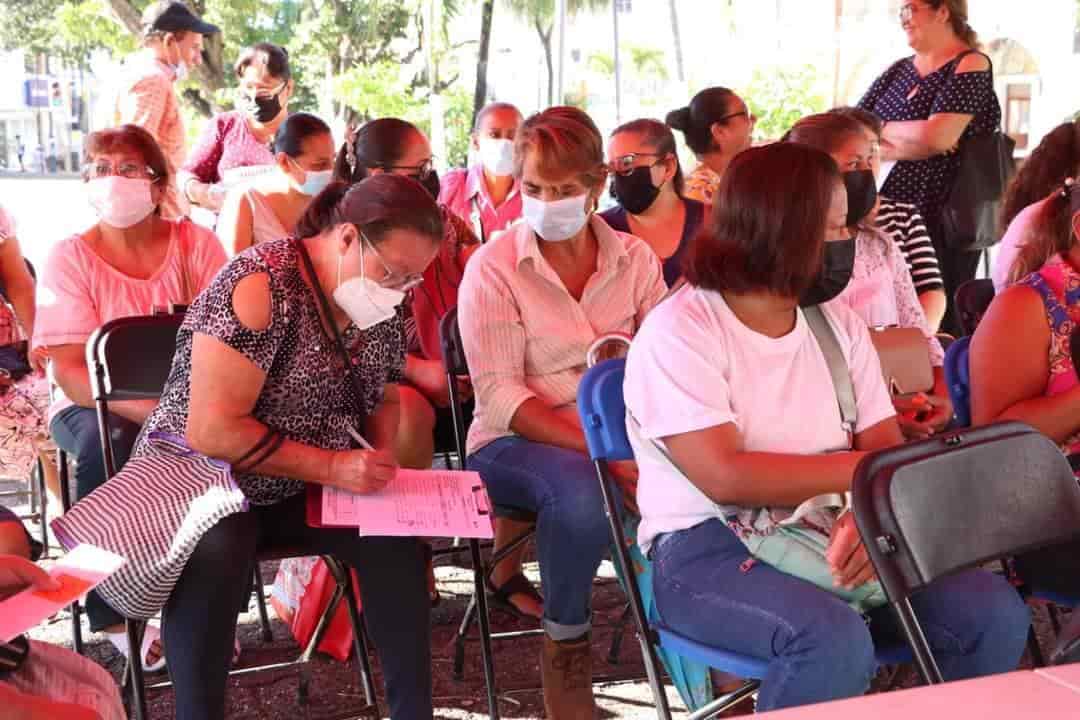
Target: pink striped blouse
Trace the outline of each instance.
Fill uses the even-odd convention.
[[[578,384],[585,370],[585,353],[593,340],[604,333],[617,331],[634,334],[648,311],[667,293],[659,261],[648,245],[635,236],[614,231],[596,214],[589,220],[599,242],[596,272],[589,278],[580,301],[574,299],[539,250],[536,236],[528,225],[521,221],[477,250],[468,263],[458,295],[459,323],[476,399],[476,408],[467,443],[470,453],[499,438],[513,434],[509,425],[519,406],[535,396],[554,409],[573,410]]]

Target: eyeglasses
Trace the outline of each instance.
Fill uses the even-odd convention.
[[[428,177],[435,170],[434,165],[434,158],[428,158],[419,165],[415,166],[387,165],[383,166],[383,170],[407,170],[409,175],[422,181]]]
[[[154,171],[147,166],[131,163],[123,163],[114,167],[110,163],[102,161],[85,166],[82,173],[84,181],[89,181],[95,179],[112,176],[117,176],[129,179],[148,178],[152,180],[156,178]]]
[[[401,292],[406,292],[423,283],[423,275],[419,273],[398,274],[392,269],[372,243],[364,237],[364,243],[372,252],[382,265],[386,273],[382,279],[378,281],[379,285],[388,289],[397,290]]]
[[[755,114],[751,113],[748,109],[745,109],[740,111],[722,116],[713,122],[723,122],[733,118],[742,116],[746,117],[751,124],[755,124],[758,118]]]
[[[662,158],[667,156],[667,154],[653,153],[631,153],[615,158],[608,166],[609,170],[613,173],[621,175],[627,175],[638,167],[637,162],[639,158],[650,157]],[[642,167],[652,167],[659,163],[655,162]]]
[[[268,101],[278,97],[284,90],[287,84],[283,83],[275,90],[267,91],[256,91],[253,99],[257,101],[259,100]],[[246,98],[252,97],[249,93],[254,88],[248,87],[240,87],[240,94]]]
[[[899,18],[902,22],[906,22],[910,21],[916,12],[922,9],[922,6],[912,3],[902,5],[899,11]]]

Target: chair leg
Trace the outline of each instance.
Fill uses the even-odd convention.
[[[1060,634],[1061,630],[1060,616],[1056,603],[1051,602],[1047,603],[1048,613],[1052,629],[1055,637]]]
[[[1045,667],[1046,663],[1039,641],[1034,629],[1034,624],[1029,627],[1027,644],[1032,660],[1034,668],[1040,668]]]
[[[499,720],[499,715],[491,642],[491,636],[486,594],[484,586],[484,568],[481,560],[479,540],[471,539],[469,543],[473,568],[475,604],[478,616],[481,640],[481,653],[489,710],[489,716],[491,720]],[[464,647],[464,637],[460,636],[456,640],[462,650],[462,666],[464,659],[463,653]],[[457,646],[455,652],[455,671],[457,664]]]
[[[36,478],[33,479],[39,501],[40,540],[42,547],[43,556],[47,556],[49,552],[48,523],[47,512],[48,494],[45,479],[45,472],[42,460],[39,455],[36,465]]]
[[[84,647],[83,638],[81,630],[81,608],[78,599],[69,606],[71,615],[73,648],[78,655],[84,655]]]
[[[618,665],[620,656],[622,643],[625,633],[626,626],[632,617],[632,605],[628,602],[614,628],[611,645],[609,650],[608,659],[608,663],[612,665]]]
[[[131,697],[131,705],[130,710],[132,717],[136,720],[149,720],[147,710],[142,663],[142,655],[141,648],[144,625],[138,621],[127,619],[125,625],[129,650],[129,657],[127,663],[127,679],[130,683]]]
[[[347,566],[341,565],[339,569],[341,573],[342,587],[353,633],[355,650],[366,702],[368,706],[377,708],[376,696],[367,644],[365,627],[360,613],[356,603],[355,589],[352,582],[352,576]]]
[[[453,679],[460,681],[464,680],[464,669],[466,640],[471,626],[476,616],[478,604],[475,591],[470,600],[455,639],[455,645],[453,665]]]
[[[273,636],[268,615],[264,590],[263,586],[260,566],[256,562],[252,580],[252,590],[256,599],[256,603],[260,621],[262,640],[267,643],[273,641]]]

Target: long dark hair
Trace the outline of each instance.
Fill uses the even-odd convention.
[[[372,244],[379,244],[390,230],[408,229],[427,237],[434,243],[440,242],[443,235],[443,226],[441,213],[435,201],[424,187],[414,180],[388,172],[369,177],[357,183],[339,181],[332,183],[313,200],[297,225],[296,236],[301,239],[312,237],[343,223],[355,223]]]
[[[626,123],[618,127],[611,133],[612,137],[624,132],[635,133],[642,135],[646,143],[653,151],[662,156],[671,155],[675,158],[676,169],[673,181],[673,186],[676,193],[682,195],[684,184],[684,179],[680,161],[679,161],[675,139],[670,127],[655,119],[643,118]]]
[[[349,182],[357,182],[368,177],[370,168],[380,168],[388,171],[392,165],[397,165],[404,154],[409,139],[422,133],[415,125],[399,118],[381,118],[368,122],[356,129],[355,134],[344,143],[337,156],[334,169],[334,179]]]

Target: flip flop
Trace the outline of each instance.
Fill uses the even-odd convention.
[[[535,600],[538,604],[543,605],[543,598],[532,583],[522,573],[518,572],[497,588],[492,583],[490,577],[485,579],[485,586],[492,604],[507,612],[524,619],[539,619],[534,616],[521,610],[511,599],[514,595],[525,595]]]
[[[156,673],[161,671],[165,668],[166,662],[164,648],[159,627],[148,623],[142,637],[141,660],[144,673]],[[117,650],[126,658],[130,659],[130,650],[126,632],[111,633],[107,632],[107,637]],[[154,664],[147,665],[146,660],[150,653],[154,642],[158,642],[160,650],[160,657]]]

